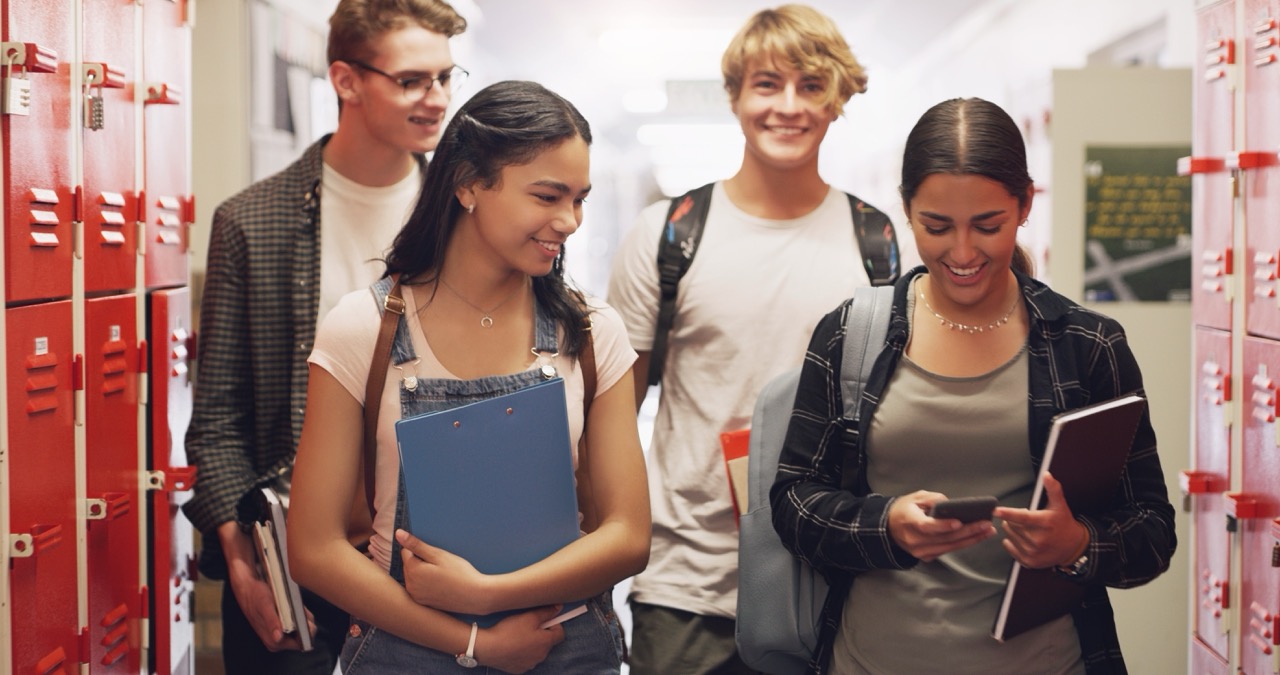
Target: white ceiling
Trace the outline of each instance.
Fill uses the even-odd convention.
[[[473,0],[480,13],[466,37],[477,55],[456,54],[459,61],[470,56],[481,60],[479,77],[487,81],[510,78],[535,79],[561,92],[584,109],[592,120],[613,124],[621,111],[623,96],[630,91],[658,88],[667,80],[720,80],[719,57],[732,35],[753,12],[780,4],[755,0],[645,0],[622,2],[615,0]],[[878,78],[909,62],[935,39],[989,0],[809,0],[808,4],[834,19],[857,56],[869,70],[871,89]],[[472,2],[458,3],[464,13]]]

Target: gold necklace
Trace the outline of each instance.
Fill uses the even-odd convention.
[[[924,306],[934,317],[938,319],[940,324],[945,326],[951,330],[965,332],[969,334],[981,333],[985,331],[993,331],[1008,323],[1009,320],[1021,301],[1021,296],[1016,297],[1013,303],[1008,310],[1002,317],[983,326],[979,325],[969,325],[949,320],[933,309],[925,297],[922,289],[918,291],[919,299],[923,302]]]
[[[491,315],[505,304],[521,290],[525,288],[525,284],[519,285],[507,296],[497,304],[490,309],[486,310],[473,303],[463,296],[444,279],[442,275],[437,278],[449,291],[466,304],[482,314],[480,324],[482,328],[490,328],[494,325],[494,321]]]

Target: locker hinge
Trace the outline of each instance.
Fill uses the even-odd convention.
[[[77,185],[74,189],[71,205],[72,212],[71,223],[71,230],[72,252],[75,259],[79,260],[83,259],[83,230],[84,214],[83,191],[82,186]]]
[[[81,664],[88,664],[91,658],[91,643],[89,630],[87,626],[81,628],[78,636],[79,660]]]

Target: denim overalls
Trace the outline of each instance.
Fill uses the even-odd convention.
[[[471,380],[417,378],[413,366],[416,358],[405,316],[400,316],[392,348],[392,363],[400,366],[404,376],[400,384],[402,417],[451,408],[467,403],[490,398],[522,388],[546,378],[542,367],[511,375],[492,376]],[[588,612],[563,623],[565,637],[531,673],[560,674],[614,674],[619,672],[623,646],[620,626],[613,610],[610,591],[587,602]],[[352,627],[339,659],[343,674],[374,673],[488,673],[499,671],[481,666],[471,670],[456,664],[455,656],[409,642],[353,617]],[[546,357],[557,352],[556,325],[535,301],[535,341],[540,363],[551,363]],[[401,473],[396,499],[395,528],[403,528],[406,512],[404,477]],[[390,573],[399,583],[404,584],[400,545],[393,536]],[[388,277],[370,287],[380,310],[392,284]]]

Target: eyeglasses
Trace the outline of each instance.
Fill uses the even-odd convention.
[[[434,77],[426,75],[418,75],[406,77],[400,77],[384,71],[361,61],[352,59],[344,59],[345,62],[385,77],[401,86],[406,100],[413,102],[417,102],[423,99],[431,89],[434,83],[438,82],[443,91],[450,94],[460,89],[469,75],[468,71],[461,67],[456,65]]]

